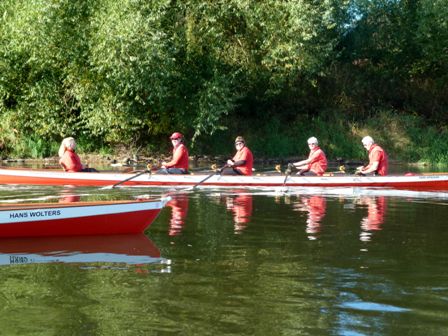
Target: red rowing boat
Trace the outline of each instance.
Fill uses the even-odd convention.
[[[67,203],[45,203],[0,205],[0,237],[19,237],[93,235],[133,234],[141,233],[151,224],[170,198],[163,198],[159,200],[102,201]]]
[[[176,175],[168,175],[145,173],[113,173],[109,172],[91,173],[84,172],[74,173],[69,173],[58,170],[47,170],[0,168],[0,184],[52,185],[95,186],[110,186],[122,181],[127,180],[122,186],[180,187],[184,186],[215,187],[221,188],[230,187],[245,187],[249,188],[272,187],[376,187],[419,190],[448,190],[448,174],[444,173],[438,174],[415,174],[380,176],[373,177],[369,176],[354,176],[346,174],[337,174],[333,176],[309,177],[293,175],[286,177],[280,174],[270,175],[257,174],[252,176],[230,176],[194,174]]]

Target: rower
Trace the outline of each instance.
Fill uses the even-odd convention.
[[[370,175],[374,176],[378,175],[382,176],[386,176],[388,171],[388,157],[385,151],[379,146],[374,142],[373,138],[369,136],[365,136],[362,140],[362,144],[368,152],[369,158],[369,165],[357,167],[356,175],[362,175],[360,176]]]
[[[188,150],[184,143],[184,136],[178,132],[174,132],[170,137],[171,142],[173,147],[173,157],[171,161],[167,162],[162,162],[161,169],[156,173],[161,174],[188,174],[189,158]]]
[[[235,146],[237,151],[232,159],[227,160],[226,166],[222,169],[221,175],[245,175],[249,176],[252,175],[253,163],[253,156],[251,151],[246,145],[244,138],[241,136],[237,136],[235,140]]]
[[[72,137],[67,137],[62,140],[58,153],[60,158],[59,163],[66,172],[97,172],[96,168],[90,168],[86,165],[83,165],[79,157],[75,151],[76,147],[76,140]]]
[[[293,163],[294,167],[299,171],[296,175],[307,176],[322,176],[327,168],[327,160],[325,154],[322,149],[318,145],[318,141],[316,137],[310,137],[307,141],[310,151],[308,158],[304,160]]]

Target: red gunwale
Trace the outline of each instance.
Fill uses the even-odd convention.
[[[419,190],[448,190],[448,176],[445,172],[440,174],[418,175],[407,178],[403,175],[388,175],[385,181],[383,177],[367,178],[348,176],[341,176],[311,177],[301,178],[290,176],[284,184],[280,175],[274,176],[252,176],[256,181],[251,180],[251,177],[241,177],[237,178],[223,177],[219,180],[213,178],[202,183],[201,186],[216,187],[382,187],[398,189]],[[51,185],[96,186],[108,186],[132,176],[132,173],[65,173],[61,178],[61,170],[40,170],[0,168],[0,183],[5,184]],[[171,175],[163,177],[162,175],[155,175],[144,179],[139,178],[125,182],[121,186],[180,186],[178,187],[195,185],[207,175]],[[33,176],[32,172],[39,173],[50,173],[49,176]],[[31,175],[21,175],[21,172],[31,173]],[[52,171],[56,176],[51,176]],[[277,178],[276,182],[271,181]],[[119,177],[113,176],[119,174]]]

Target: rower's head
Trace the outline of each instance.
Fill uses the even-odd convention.
[[[173,146],[175,143],[179,143],[183,142],[183,140],[184,138],[182,133],[178,132],[174,132],[170,137],[170,138],[173,143]]]
[[[73,151],[76,149],[76,142],[74,138],[72,137],[67,137],[62,140],[60,148],[58,153],[61,158],[62,156],[67,149],[69,149]]]
[[[237,136],[235,140],[235,146],[237,150],[238,150],[244,147],[245,145],[245,141],[243,137],[241,136]]]
[[[315,148],[313,147],[318,146],[318,141],[316,137],[310,137],[307,141],[307,142],[309,146]]]
[[[369,150],[374,143],[374,142],[373,138],[369,136],[365,136],[362,140],[362,142],[363,146],[367,149],[365,150]]]

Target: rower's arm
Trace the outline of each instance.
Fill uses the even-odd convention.
[[[241,160],[237,161],[233,163],[233,167],[235,167],[242,166],[246,164],[246,160]]]
[[[361,169],[361,172],[364,174],[368,174],[377,171],[379,165],[379,161],[375,161],[370,165],[365,168]]]

